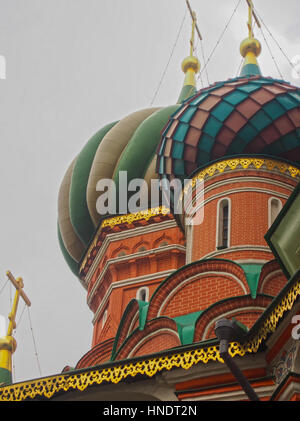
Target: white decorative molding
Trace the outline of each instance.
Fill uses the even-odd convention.
[[[270,197],[268,201],[268,228],[270,228],[273,223],[281,210],[283,206],[282,201],[276,197]],[[274,201],[278,204],[279,204],[278,208],[278,212],[276,216],[273,219],[272,214],[272,202],[274,202]]]
[[[267,252],[271,254],[272,254],[270,248],[267,246],[244,245],[243,245],[239,245],[241,246],[233,246],[227,249],[220,250],[209,253],[202,257],[201,256],[201,260],[219,256],[220,255],[226,254],[234,252],[245,251],[252,251]]]
[[[211,320],[205,328],[204,332],[202,336],[201,341],[205,340],[205,339],[213,324],[215,324],[217,320],[224,317],[225,318],[230,315],[239,311],[260,311],[262,312],[266,310],[266,308],[265,307],[257,306],[249,306],[247,307],[241,307],[234,309],[228,311],[228,312],[220,314],[220,315]]]
[[[226,196],[219,200],[217,204],[217,214],[216,233],[216,249],[218,249],[220,241],[220,227],[221,223],[220,214],[220,210],[222,203],[222,202],[227,201],[228,203],[228,235],[227,248],[231,247],[230,246],[231,241],[231,200],[230,198]]]
[[[271,277],[281,274],[283,275],[283,273],[281,269],[277,269],[279,270],[274,271],[267,275],[262,283],[261,288],[260,286],[259,292],[262,292],[265,284]]]
[[[142,346],[144,342],[153,336],[164,333],[170,333],[179,339],[179,343],[180,341],[179,334],[175,331],[168,328],[163,328],[151,333],[145,337],[141,339],[131,351],[127,357],[128,359],[132,357],[137,349],[141,346]]]

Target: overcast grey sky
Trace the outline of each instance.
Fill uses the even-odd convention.
[[[86,294],[79,282],[69,270],[60,252],[56,232],[58,189],[68,165],[85,143],[99,128],[132,112],[150,105],[168,60],[186,9],[185,0],[0,0],[0,55],[5,56],[7,63],[7,79],[0,81],[0,128],[1,150],[0,182],[1,194],[0,245],[0,289],[4,282],[6,269],[10,269],[16,277],[22,276],[25,283],[25,290],[32,302],[31,315],[43,375],[59,373],[66,364],[73,365],[90,349],[92,334],[92,314],[86,304]],[[255,5],[263,19],[289,58],[300,55],[300,0],[255,0]],[[247,12],[246,1],[242,0],[239,8],[207,68],[210,83],[236,76],[240,61],[239,44],[247,35]],[[239,0],[190,0],[198,16],[198,23],[204,39],[203,46],[208,57]],[[183,76],[180,65],[189,50],[190,18],[187,14],[183,28],[164,80],[153,105],[169,105],[175,103],[182,86]],[[16,332],[18,347],[14,356],[16,381],[39,377],[26,311]],[[278,73],[258,28],[255,35],[262,41],[263,49],[259,62],[264,75],[278,77]],[[293,79],[289,64],[273,41],[267,37],[284,79],[300,86],[300,80]],[[0,297],[0,314],[7,315],[9,311],[9,286]],[[23,308],[21,301],[17,321]]]

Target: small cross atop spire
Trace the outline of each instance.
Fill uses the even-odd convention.
[[[178,103],[181,103],[193,95],[196,91],[196,79],[195,75],[200,71],[200,63],[197,57],[194,56],[195,46],[195,32],[196,30],[198,35],[201,41],[202,37],[197,24],[197,19],[196,14],[191,8],[190,4],[188,0],[186,0],[186,3],[191,15],[192,21],[192,33],[190,41],[190,55],[183,60],[182,65],[182,69],[185,74],[185,78],[184,85],[179,96]]]
[[[259,28],[261,27],[260,23],[254,11],[253,0],[246,0],[248,5],[248,19],[247,24],[249,33],[247,38],[241,43],[240,49],[241,55],[245,58],[244,62],[240,76],[252,76],[261,75],[257,59],[261,52],[261,45],[259,41],[254,38],[254,33],[253,29],[254,25],[253,18],[255,19],[256,23]]]
[[[10,384],[12,381],[12,355],[16,348],[16,342],[12,335],[13,335],[13,331],[16,327],[16,322],[15,320],[18,307],[19,299],[21,296],[27,306],[31,306],[31,303],[27,296],[23,290],[24,284],[22,278],[15,279],[11,272],[7,270],[6,274],[9,279],[16,289],[13,303],[11,311],[8,317],[9,319],[9,323],[7,331],[6,336],[0,338],[0,385]]]
[[[247,25],[248,25],[249,33],[249,38],[254,38],[253,25],[253,18],[255,19],[256,23],[259,28],[261,27],[260,22],[255,12],[254,11],[253,1],[251,0],[246,0],[248,5],[249,13],[249,17]]]
[[[193,10],[192,15],[192,33],[190,43],[190,56],[193,56],[195,48],[194,46],[195,38],[195,31],[196,23],[197,19],[196,14]]]

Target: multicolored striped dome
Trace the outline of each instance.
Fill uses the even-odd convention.
[[[62,252],[68,264],[73,272],[78,276],[78,265],[102,217],[96,211],[96,203],[99,193],[96,189],[97,182],[102,179],[114,179],[118,185],[118,175],[120,171],[126,171],[128,182],[135,178],[142,178],[150,185],[151,179],[159,178],[155,171],[156,161],[156,156],[155,152],[161,139],[161,132],[172,114],[178,110],[180,104],[162,108],[151,108],[135,112],[117,122],[109,124],[100,130],[90,139],[70,165],[64,177],[59,191],[58,208],[58,236]]]
[[[157,173],[161,176],[189,177],[195,170],[218,159],[235,155],[268,155],[274,157],[279,157],[300,164],[300,89],[284,81],[255,75],[255,76],[240,77],[217,83],[205,89],[201,90],[191,98],[185,101],[182,105],[171,117],[163,132],[161,141],[157,151]]]

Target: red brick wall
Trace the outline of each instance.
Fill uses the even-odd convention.
[[[271,276],[264,282],[263,282],[261,291],[262,293],[270,295],[275,296],[280,292],[287,282],[287,280],[284,275],[279,273],[279,274],[272,276]]]
[[[183,245],[185,240],[181,230],[177,227],[159,231],[151,232],[121,240],[112,241],[109,245],[94,274],[91,279],[88,289],[88,297],[100,274],[104,274],[101,282],[90,304],[91,309],[95,314],[111,284],[115,282],[139,277],[159,272],[178,268],[185,264],[185,252],[176,250],[164,250],[159,247],[162,242],[166,242],[170,245],[174,244],[179,245]],[[122,317],[123,313],[131,299],[136,298],[137,290],[143,286],[149,287],[149,299],[163,278],[159,278],[149,281],[141,281],[133,285],[114,288],[111,293],[109,298],[108,315],[109,323],[102,329],[102,323],[101,316],[94,326],[93,342],[93,346],[115,335]],[[133,257],[128,259],[124,256],[112,263],[105,270],[105,263],[111,259],[117,259],[119,251],[126,251],[127,256],[133,253],[138,253],[141,246],[148,250],[157,249],[159,253],[153,253],[142,256]],[[123,257],[127,260],[122,261]]]
[[[228,277],[230,276],[211,275],[195,279],[181,286],[174,296],[170,299],[162,310],[161,314],[170,317],[174,317],[206,309],[208,307],[217,301],[234,296],[244,295],[245,292],[235,279]]]
[[[288,186],[296,187],[297,182],[288,178],[283,174],[267,172],[260,172],[252,170],[244,170],[242,171],[232,171],[228,173],[219,174],[205,181],[205,201],[211,199],[204,207],[204,220],[202,224],[194,226],[193,239],[193,247],[192,260],[197,260],[217,251],[216,237],[217,223],[217,212],[218,202],[223,198],[229,198],[231,202],[230,247],[238,246],[248,245],[259,246],[267,246],[264,237],[268,229],[268,202],[271,197],[278,197],[284,205],[286,200],[276,195],[276,193],[283,194],[288,196],[292,193]],[[245,259],[263,259],[270,260],[273,258],[271,253],[264,253],[268,256],[260,257],[260,251],[249,250],[235,252],[218,254],[218,257],[228,258],[232,260]],[[263,189],[270,190],[275,193],[256,192],[249,191],[230,193],[229,190],[249,187],[256,189]],[[239,178],[238,182],[234,182],[221,186],[216,185],[221,181],[227,180],[234,177]],[[243,181],[244,178],[250,176],[258,177],[265,182],[251,181]],[[287,187],[278,186],[270,182],[275,180],[282,181]],[[216,187],[207,192],[208,187],[212,187],[215,183]],[[214,195],[222,195],[215,198]]]
[[[252,311],[246,310],[241,310],[225,316],[230,319],[234,317],[235,318],[246,326],[250,329],[262,313],[262,311],[258,310],[250,310]],[[207,334],[203,340],[211,339],[212,338],[216,337],[214,330],[215,328],[215,324],[212,325]],[[222,316],[219,317],[222,318]]]
[[[158,334],[152,337],[145,339],[142,343],[135,351],[130,357],[135,357],[154,353],[171,348],[179,346],[180,342],[178,338],[175,334],[167,332],[159,332]]]

